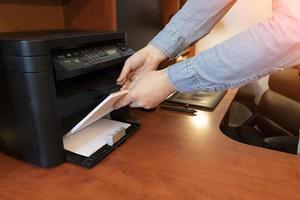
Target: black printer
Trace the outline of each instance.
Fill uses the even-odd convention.
[[[1,93],[0,104],[0,150],[28,162],[43,167],[50,167],[58,165],[67,160],[87,167],[91,167],[108,154],[120,144],[137,129],[138,125],[134,124],[126,132],[126,136],[113,146],[105,146],[90,157],[81,156],[64,150],[63,146],[62,137],[96,106],[111,93],[120,90],[115,83],[125,60],[135,52],[127,46],[125,32],[112,32],[106,33],[86,31],[40,31],[36,32],[0,33],[0,89]],[[127,121],[129,117],[129,109],[125,107],[111,113],[111,118],[120,121]]]

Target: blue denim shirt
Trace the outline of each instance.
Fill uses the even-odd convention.
[[[173,65],[168,68],[168,77],[178,91],[182,92],[223,90],[234,87],[238,87],[251,81],[256,80],[277,70],[295,65],[300,63],[300,0],[273,0],[273,16],[266,20],[201,53],[194,57]],[[208,34],[213,27],[226,13],[237,0],[189,0],[181,10],[173,17],[169,23],[150,43],[164,52],[170,59],[176,56],[189,46]]]

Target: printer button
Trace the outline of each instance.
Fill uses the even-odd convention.
[[[80,63],[80,60],[79,59],[75,59],[74,62],[79,63]]]
[[[65,59],[65,55],[57,55],[56,58],[60,60]]]

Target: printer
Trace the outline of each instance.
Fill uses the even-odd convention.
[[[51,167],[56,166],[67,160],[90,168],[107,155],[137,130],[138,124],[131,121],[132,126],[126,130],[125,136],[112,146],[106,145],[89,157],[85,157],[65,150],[63,144],[63,136],[110,94],[120,89],[115,83],[125,61],[134,51],[127,46],[125,32],[117,32],[71,31],[61,31],[47,31],[6,33],[0,34],[0,89],[1,93],[0,104],[0,148],[2,152],[19,158],[29,163],[43,167]],[[128,122],[130,117],[128,107],[111,112],[109,117],[117,121]]]

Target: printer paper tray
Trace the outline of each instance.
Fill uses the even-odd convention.
[[[88,168],[92,168],[94,166],[103,159],[110,153],[115,149],[126,141],[131,135],[135,133],[140,126],[138,123],[134,122],[127,122],[125,123],[129,123],[132,125],[130,127],[126,129],[126,135],[123,137],[117,142],[112,146],[107,145],[107,144],[95,152],[95,153],[88,157],[83,156],[66,150],[66,161],[69,162]]]

